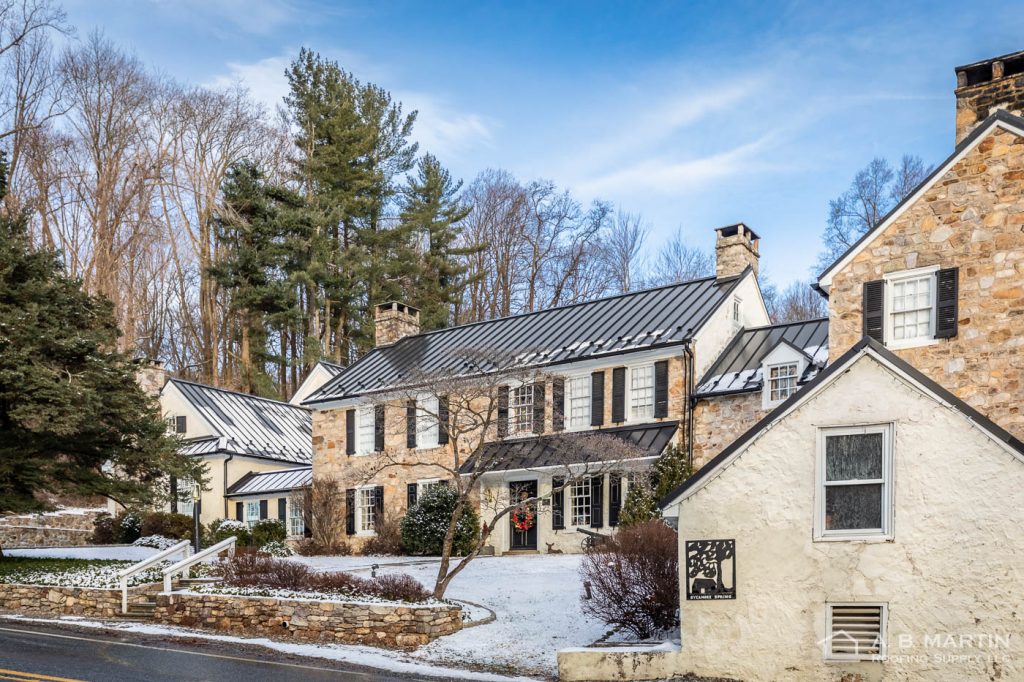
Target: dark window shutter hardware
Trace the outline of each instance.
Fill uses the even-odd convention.
[[[375,406],[375,452],[382,452],[384,449],[385,441],[384,437],[385,433],[385,406],[383,404]]]
[[[356,451],[356,412],[353,408],[346,411],[346,454],[350,455],[354,455]]]
[[[552,487],[554,491],[552,494],[552,529],[557,530],[565,529],[565,490],[555,490],[564,485],[564,478],[558,477],[552,478]]]
[[[668,361],[659,361],[654,363],[654,418],[663,418],[668,416]]]
[[[545,385],[543,381],[536,381],[533,386],[533,398],[532,429],[534,433],[540,434],[544,433],[545,427],[544,421],[545,419]]]
[[[884,308],[885,284],[884,280],[877,280],[864,283],[863,288],[863,334],[881,343],[884,342]]]
[[[355,489],[347,489],[345,492],[346,507],[345,511],[346,517],[346,534],[351,535],[355,534],[356,530],[355,523],[355,503],[356,493]]]
[[[418,496],[418,484],[414,482],[412,483],[407,483],[407,509],[410,509],[417,504]]]
[[[938,271],[936,278],[937,287],[936,296],[936,309],[935,338],[954,338],[958,332],[958,268],[949,268]]]
[[[406,446],[411,449],[417,447],[417,408],[415,400],[408,400],[406,408]]]
[[[605,394],[604,385],[604,380],[605,376],[603,371],[598,371],[591,374],[591,426],[601,426],[604,422],[604,398]]]
[[[259,504],[260,516],[260,520],[266,520],[268,517],[268,500],[260,500]]]
[[[565,399],[565,382],[563,378],[555,378],[552,383],[552,427],[553,431],[560,431],[564,430]]]
[[[613,368],[612,377],[612,423],[621,423],[625,421],[625,396],[626,368],[622,367]]]
[[[374,522],[376,531],[376,525],[382,523],[384,512],[384,486],[377,486],[374,490],[374,504],[375,518]]]

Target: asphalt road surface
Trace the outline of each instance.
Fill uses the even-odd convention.
[[[333,661],[293,656],[260,648],[207,640],[166,638],[39,624],[11,624],[0,622],[0,681],[35,682],[146,682],[211,681],[252,682],[267,680],[285,680],[297,682],[343,681],[362,682],[388,682],[409,681],[438,682],[441,678],[385,672]]]

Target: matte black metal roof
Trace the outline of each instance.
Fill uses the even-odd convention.
[[[816,319],[807,321],[766,326],[742,330],[730,343],[700,381],[694,394],[698,396],[706,396],[759,390],[763,384],[761,364],[764,358],[782,342],[786,342],[805,353],[810,361],[804,373],[800,378],[800,384],[809,381],[828,361],[828,319]]]
[[[530,313],[459,326],[406,337],[391,345],[375,348],[304,401],[308,405],[393,389],[414,378],[427,375],[463,376],[480,373],[474,361],[483,352],[496,359],[505,358],[504,366],[484,369],[508,369],[512,367],[537,367],[655,348],[680,342],[693,335],[747,273],[721,280],[711,277]]]
[[[312,441],[311,414],[308,409],[286,403],[172,378],[167,385],[174,385],[215,432],[216,436],[190,440],[183,443],[182,451],[191,454],[211,454],[215,452],[225,452],[301,464],[310,464],[312,457]]]
[[[607,461],[607,452],[601,452],[601,444],[607,446],[607,442],[599,439],[606,436],[616,437],[635,447],[633,459],[660,456],[677,430],[678,421],[666,421],[634,426],[627,426],[579,432],[561,433],[486,443],[477,455],[484,458],[486,471],[514,470]],[[459,471],[464,474],[473,472],[476,460],[475,456],[468,459]],[[588,436],[594,437],[594,449],[586,448]]]
[[[282,470],[258,473],[250,472],[229,487],[225,496],[230,497],[285,492],[309,487],[312,483],[312,468],[307,466]]]

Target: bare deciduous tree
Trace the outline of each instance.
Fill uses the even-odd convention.
[[[714,257],[705,251],[687,244],[682,236],[682,230],[678,229],[667,243],[661,248],[652,264],[648,279],[648,286],[658,286],[682,282],[695,279],[713,274],[715,265]]]
[[[619,210],[601,237],[600,257],[605,272],[610,279],[612,288],[618,292],[629,292],[642,282],[642,264],[641,259],[643,247],[649,229],[641,214]]]

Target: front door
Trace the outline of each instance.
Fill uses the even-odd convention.
[[[537,550],[537,505],[534,501],[521,504],[514,509],[510,516],[511,539],[510,550]],[[514,482],[510,483],[510,498],[513,502],[528,500],[537,496],[538,484],[537,480]]]

